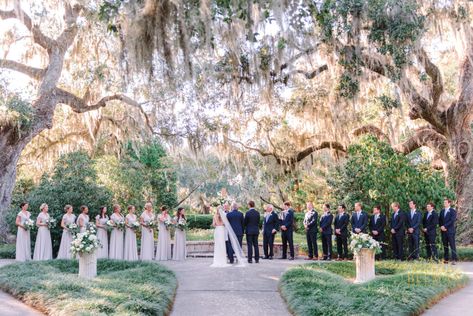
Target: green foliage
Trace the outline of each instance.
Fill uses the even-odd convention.
[[[84,280],[78,277],[78,261],[62,260],[22,263],[9,265],[0,269],[0,288],[34,307],[51,315],[169,315],[177,285],[177,281],[173,272],[156,263],[148,262],[133,262],[106,260],[98,260],[98,277],[93,281]]]
[[[295,315],[301,316],[330,315],[417,315],[441,298],[452,291],[467,284],[468,278],[458,270],[446,266],[424,262],[414,263],[404,263],[384,261],[376,263],[376,273],[383,276],[362,285],[356,285],[344,279],[354,277],[355,269],[355,262],[340,262],[329,264],[317,263],[295,267],[287,271],[282,277],[280,283],[280,289],[282,295]]]
[[[390,203],[396,201],[400,203],[402,208],[407,206],[409,200],[413,199],[421,210],[430,200],[440,207],[445,197],[453,198],[453,192],[445,186],[441,173],[433,170],[425,162],[411,162],[407,156],[395,152],[390,145],[377,139],[373,136],[367,136],[360,139],[359,143],[351,145],[348,149],[348,158],[345,163],[334,170],[329,178],[328,183],[332,188],[334,198],[341,203],[345,203],[349,209],[356,202],[362,202],[366,210],[370,210],[373,206],[380,204],[385,211],[389,210]]]
[[[15,259],[16,253],[16,245],[14,244],[0,244],[0,259]]]
[[[387,113],[391,113],[393,109],[398,109],[402,106],[401,105],[400,101],[389,96],[385,94],[380,95],[382,96],[376,97],[375,102]]]
[[[107,189],[97,184],[98,180],[96,172],[94,168],[93,162],[85,152],[80,151],[68,154],[59,158],[52,173],[43,175],[39,185],[27,193],[23,195],[23,200],[26,200],[30,205],[29,211],[30,211],[34,220],[40,212],[39,208],[42,203],[47,203],[49,207],[49,212],[50,216],[58,220],[59,225],[64,213],[64,205],[69,204],[73,206],[77,215],[80,205],[87,205],[89,208],[89,215],[92,220],[98,212],[100,206],[111,204],[111,192]],[[15,221],[16,214],[18,213],[18,205],[22,200],[17,199],[8,214],[7,219],[11,226],[11,231],[16,232]],[[58,250],[61,237],[62,228],[58,225],[51,230],[54,251]],[[17,190],[22,188],[22,181],[17,186]],[[34,235],[31,240],[35,240]]]
[[[16,95],[5,95],[0,86],[0,126],[9,126],[15,129],[16,133],[20,138],[23,133],[28,131],[31,126],[33,115],[33,110],[30,103],[22,99]]]

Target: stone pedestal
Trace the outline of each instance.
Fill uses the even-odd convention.
[[[92,253],[84,253],[79,255],[79,277],[87,279],[92,279],[96,277],[97,275],[97,262],[96,253],[95,251]]]
[[[375,278],[375,251],[371,249],[362,249],[355,255],[356,269],[356,276],[355,283],[363,283],[371,280]]]

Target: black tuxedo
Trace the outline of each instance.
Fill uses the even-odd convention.
[[[422,224],[424,230],[425,229],[428,231],[424,231],[424,235],[426,246],[427,258],[429,259],[438,260],[438,256],[436,244],[436,231],[438,223],[438,216],[435,210],[432,211],[429,217],[428,211],[424,213]]]
[[[353,212],[352,215],[351,220],[352,232],[355,233],[355,229],[357,228],[361,230],[361,232],[366,233],[367,226],[368,222],[368,215],[363,211],[361,211],[359,217],[359,219],[356,212]]]
[[[350,220],[349,215],[345,213],[341,214],[338,214],[335,216],[334,225],[335,230],[340,229],[340,233],[338,235],[335,231],[337,247],[338,259],[346,259],[348,255],[348,224]]]
[[[396,216],[395,212],[391,217],[391,221],[390,226],[396,232],[392,233],[392,242],[394,258],[398,260],[404,260],[404,250],[403,245],[405,233],[405,227],[406,217],[405,213],[401,210],[399,210]]]
[[[422,220],[422,216],[419,211],[415,210],[413,216],[410,209],[406,214],[407,220],[406,224],[407,228],[413,228],[413,233],[408,232],[407,230],[408,238],[409,254],[408,259],[419,259],[419,246],[420,228]]]
[[[308,247],[308,257],[311,258],[315,257],[318,258],[317,232],[318,220],[318,214],[315,210],[311,210],[306,213],[304,220],[304,224],[307,228],[306,229],[306,239]]]
[[[291,208],[287,210],[286,215],[282,214],[283,218],[281,221],[281,226],[285,226],[287,230],[281,230],[281,235],[283,246],[282,254],[282,258],[285,259],[287,258],[287,247],[289,243],[290,257],[294,259],[295,255],[293,238],[294,220],[294,212]]]
[[[259,252],[258,239],[259,233],[260,213],[253,208],[249,209],[244,217],[244,222],[247,242],[248,260],[250,262],[252,261],[253,253],[254,248],[254,256],[255,262],[259,262]]]
[[[242,245],[244,230],[244,216],[240,211],[236,210],[232,210],[231,212],[227,213],[227,218],[240,244],[241,247]],[[231,264],[232,263],[234,262],[234,252],[233,247],[232,247],[230,242],[228,242],[227,245],[227,255]]]
[[[375,215],[371,215],[369,223],[369,229],[370,233],[375,240],[381,243],[381,249],[382,251],[379,257],[379,258],[384,259],[385,259],[386,253],[385,245],[382,244],[385,240],[385,232],[386,220],[386,216],[382,214],[378,214],[378,217],[375,221]],[[373,231],[375,231],[379,234],[375,235],[373,234]]]
[[[333,215],[329,213],[321,216],[320,223],[320,228],[322,231],[321,233],[322,237],[323,257],[324,260],[330,260],[332,255],[332,229]]]
[[[453,208],[449,208],[447,215],[445,208],[440,212],[439,219],[439,226],[443,226],[448,230],[445,232],[441,231],[442,242],[444,249],[444,260],[449,261],[449,245],[452,253],[452,260],[455,261],[457,260],[456,246],[455,241],[455,236],[456,230],[455,232],[456,210]]]
[[[273,211],[263,219],[263,245],[264,255],[266,258],[274,256],[274,243],[275,233],[273,233],[273,229],[277,231],[279,228],[279,220],[278,216],[276,212]]]

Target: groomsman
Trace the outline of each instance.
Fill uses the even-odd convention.
[[[411,200],[409,203],[410,212],[408,213],[407,220],[407,225],[408,243],[409,253],[408,260],[415,260],[419,258],[419,246],[420,230],[420,226],[422,219],[421,212],[417,211],[415,202]]]
[[[305,229],[308,248],[308,258],[305,260],[314,260],[312,259],[318,260],[318,254],[317,235],[317,231],[318,213],[314,209],[312,202],[307,202],[306,206],[307,208],[303,223]]]
[[[444,249],[444,262],[448,264],[449,258],[449,246],[452,254],[452,264],[456,264],[457,258],[455,239],[455,232],[456,210],[451,207],[451,201],[448,199],[444,199],[444,209],[440,213],[439,220],[439,224],[441,232],[441,236]]]
[[[252,263],[253,251],[254,248],[254,255],[255,263],[259,263],[259,250],[258,239],[259,233],[260,213],[255,210],[255,201],[249,201],[248,204],[249,209],[246,213],[244,218],[244,222],[246,235],[247,245],[248,259],[248,263]]]
[[[405,223],[406,221],[404,212],[400,210],[400,206],[398,202],[395,202],[390,205],[393,211],[390,224],[392,237],[393,254],[395,259],[403,261],[404,259],[404,253],[403,244],[405,232]]]
[[[367,228],[368,220],[368,215],[362,210],[362,206],[360,202],[356,202],[354,208],[355,208],[355,212],[353,213],[351,218],[352,232],[357,234],[363,232],[361,233],[365,233]]]
[[[338,256],[338,260],[342,260],[347,259],[348,253],[348,231],[349,215],[345,213],[347,207],[343,204],[338,206],[338,213],[335,219],[334,225],[336,238],[337,250]]]
[[[329,204],[324,204],[323,208],[324,212],[320,220],[320,230],[322,237],[323,256],[323,260],[331,260],[332,252],[332,226],[333,216],[330,212],[330,208]]]
[[[436,230],[438,223],[438,215],[435,210],[435,205],[432,203],[428,203],[426,207],[427,211],[424,215],[423,220],[423,229],[426,247],[427,257],[428,259],[432,259],[438,262],[438,256],[436,244]]]
[[[265,209],[265,213],[263,221],[263,243],[264,259],[268,259],[272,260],[274,255],[274,241],[275,235],[279,228],[279,219],[277,213],[273,211],[273,207],[271,204],[267,204]]]
[[[381,207],[378,205],[373,208],[373,214],[370,219],[369,226],[370,233],[373,238],[377,241],[381,243],[381,248],[382,251],[378,258],[384,260],[386,255],[385,245],[382,244],[385,239],[385,232],[384,232],[386,224],[386,216],[381,213]]]
[[[284,210],[282,214],[281,227],[280,225],[281,231],[281,235],[283,246],[283,250],[282,259],[287,259],[287,247],[289,243],[290,256],[289,260],[294,260],[295,255],[294,251],[293,234],[294,216],[294,212],[291,207],[291,203],[287,200],[284,204]]]

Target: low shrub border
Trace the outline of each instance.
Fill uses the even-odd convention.
[[[177,285],[177,280],[173,272],[157,263],[149,262],[132,262],[109,260],[98,260],[98,277],[90,281],[78,278],[78,262],[74,260],[54,260],[50,261],[21,263],[13,264],[0,268],[0,288],[29,305],[47,314],[56,315],[168,315],[171,309]]]

